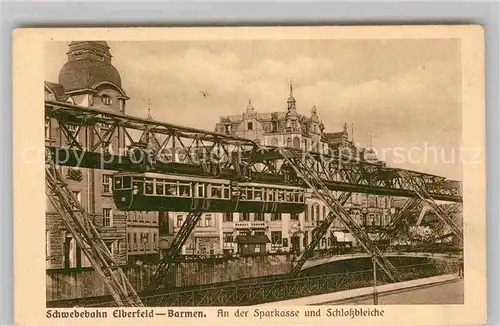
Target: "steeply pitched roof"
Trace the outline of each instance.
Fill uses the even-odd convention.
[[[69,97],[65,94],[65,90],[64,87],[60,84],[55,83],[46,81],[45,80],[44,85],[48,90],[54,94],[56,102],[57,101],[67,101],[65,100]]]

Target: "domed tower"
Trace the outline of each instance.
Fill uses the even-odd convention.
[[[59,82],[63,87],[67,95],[72,97],[76,105],[100,108],[117,112],[125,113],[125,102],[129,99],[122,88],[120,75],[117,69],[112,65],[111,60],[112,56],[109,47],[105,41],[74,41],[69,44],[69,49],[67,53],[68,60],[59,73]]]

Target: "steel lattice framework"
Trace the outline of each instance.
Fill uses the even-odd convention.
[[[50,127],[55,123],[65,141],[54,142],[50,140],[46,147],[55,164],[107,170],[170,173],[184,174],[194,176],[210,176],[235,180],[250,180],[261,183],[280,184],[292,184],[308,187],[329,207],[330,213],[324,222],[313,231],[313,239],[292,270],[291,275],[296,275],[320,241],[335,218],[340,218],[349,231],[355,236],[365,250],[372,255],[391,280],[400,280],[401,276],[361,227],[354,222],[343,206],[353,192],[377,195],[408,197],[411,202],[424,202],[440,219],[443,230],[448,229],[462,239],[462,229],[455,218],[449,217],[449,212],[441,208],[435,201],[462,202],[462,183],[442,177],[419,172],[386,167],[385,163],[370,163],[346,157],[342,153],[333,151],[317,152],[307,152],[296,149],[262,146],[248,139],[105,111],[98,109],[45,100],[45,115]],[[185,222],[174,240],[174,246],[157,272],[151,288],[159,286],[171,263],[171,259],[175,257],[196,224]],[[413,213],[413,203],[403,208],[393,223],[400,223]],[[95,256],[101,245],[86,241],[93,248],[85,254]],[[86,230],[69,228],[76,237]],[[200,214],[194,210],[190,216],[193,221],[199,219]],[[119,145],[116,150],[110,150],[108,146],[117,140]],[[49,196],[64,197],[65,195],[51,191]],[[101,266],[97,260],[90,259],[95,268]],[[128,304],[123,297],[120,302],[117,295],[116,300],[122,304]],[[59,213],[64,216],[66,207],[62,207]],[[332,191],[341,192],[337,198]]]
[[[194,229],[199,220],[202,215],[202,212],[190,212],[182,225],[179,233],[175,237],[171,246],[168,251],[167,255],[160,264],[155,273],[153,280],[149,286],[149,290],[153,290],[161,286],[163,280],[166,274],[172,265],[174,261],[179,255],[180,251]]]
[[[118,305],[133,306],[143,306],[143,305],[135,290],[105,244],[91,220],[87,215],[84,209],[68,188],[62,177],[50,157],[48,157],[46,163],[46,189],[47,195],[51,203],[61,217],[66,227],[74,237],[78,245],[88,258],[96,271],[102,278],[107,289]]]
[[[47,147],[53,155],[56,164],[73,166],[78,164],[82,167],[121,171],[153,171],[163,173],[184,173],[194,175],[216,175],[223,178],[236,179],[243,177],[264,183],[295,182],[290,177],[291,168],[285,164],[279,147],[261,146],[248,139],[119,114],[93,108],[81,107],[65,103],[45,101],[45,113],[47,118],[54,122],[68,140],[64,145],[54,146],[50,143]],[[328,189],[335,191],[354,192],[378,195],[409,197],[420,197],[415,192],[415,184],[431,199],[453,202],[462,202],[462,187],[461,182],[449,180],[443,177],[412,171],[385,167],[383,163],[378,164],[350,159],[331,151],[322,153],[299,151],[300,156],[307,168],[315,170]],[[113,153],[107,152],[107,148],[114,137],[127,141],[129,147],[152,147],[148,159],[140,160],[132,157],[128,148],[119,148]],[[94,138],[90,146],[85,144],[84,139]],[[180,166],[192,169],[187,172],[178,171]]]

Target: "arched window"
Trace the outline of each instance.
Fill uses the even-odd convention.
[[[326,214],[326,206],[323,206],[323,220],[325,220],[327,215]]]
[[[295,136],[293,139],[293,147],[299,149],[300,149],[300,141],[299,137]]]
[[[108,106],[112,104],[112,100],[110,96],[106,94],[105,94],[101,96],[101,101],[104,105],[108,105]]]
[[[315,214],[318,221],[320,220],[320,209],[319,205],[315,205]]]
[[[278,146],[278,139],[276,138],[272,138],[271,143],[271,145],[276,146]]]
[[[292,143],[291,139],[292,138],[287,138],[287,147],[291,147],[291,141]]]
[[[314,205],[313,204],[310,208],[311,210],[311,215],[310,213],[311,217],[311,221],[315,221],[314,209]]]

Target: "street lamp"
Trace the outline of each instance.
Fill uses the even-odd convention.
[[[376,264],[376,260],[375,256],[372,257],[373,271],[373,299],[374,305],[378,305],[378,301],[377,284],[377,279]]]

